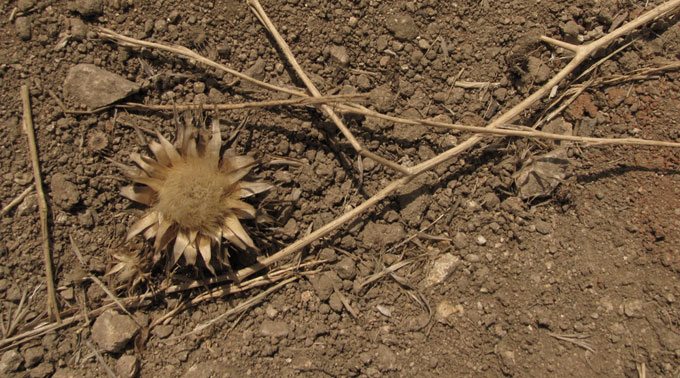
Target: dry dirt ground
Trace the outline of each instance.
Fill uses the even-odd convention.
[[[676,149],[637,147],[569,147],[567,176],[550,196],[523,201],[513,177],[534,156],[550,151],[554,143],[490,136],[474,148],[420,178],[367,213],[306,249],[302,262],[325,258],[318,272],[288,284],[239,317],[223,319],[198,333],[182,336],[268,287],[214,299],[176,314],[167,324],[152,328],[145,343],[126,343],[118,353],[106,353],[92,336],[93,318],[1,350],[4,376],[106,376],[105,364],[120,376],[160,377],[293,376],[680,376],[680,154]],[[130,100],[149,104],[232,103],[282,97],[249,85],[232,85],[230,76],[158,51],[124,48],[97,38],[94,28],[102,26],[135,38],[185,46],[240,71],[248,70],[268,82],[301,87],[244,1],[20,0],[1,3],[0,202],[4,206],[31,185],[32,175],[27,139],[22,130],[21,84],[31,90],[40,163],[50,209],[49,220],[59,304],[66,315],[98,308],[108,297],[97,284],[75,280],[83,270],[113,285],[104,274],[111,263],[110,247],[119,245],[141,210],[117,193],[126,180],[108,158],[130,164],[130,152],[146,152],[147,130],[158,130],[173,140],[172,112],[106,111],[85,115],[64,114],[50,90],[70,109],[86,110],[62,93],[66,74],[75,63],[92,63],[143,86]],[[364,105],[387,114],[481,125],[523,99],[564,66],[570,54],[538,42],[539,35],[586,43],[662,1],[372,0],[265,0],[262,4],[322,93],[371,93]],[[259,226],[246,222],[263,254],[270,254],[362,202],[397,175],[392,171],[365,159],[361,179],[356,168],[356,152],[315,107],[280,107],[207,114],[221,119],[223,136],[235,135],[234,150],[287,159],[296,164],[260,166],[254,174],[276,188],[252,202],[267,211],[274,222]],[[560,122],[581,135],[680,140],[680,75],[670,70],[645,79],[590,87],[561,114]],[[35,292],[15,336],[45,320],[46,297],[37,200],[33,193],[0,219],[0,308],[5,326],[24,293]],[[368,148],[404,165],[415,164],[461,142],[469,135],[400,125],[347,115],[345,122]],[[654,23],[624,42],[633,42],[598,68],[593,77],[620,75],[680,59],[680,24],[674,18]],[[206,288],[157,297],[132,312],[142,327]],[[456,263],[450,277],[429,287],[422,282],[443,255]],[[403,259],[416,261],[358,290],[365,278]],[[555,98],[538,103],[515,122],[531,126]],[[162,267],[137,292],[157,287],[166,277]],[[208,276],[192,269],[179,269],[170,279]],[[498,84],[468,89],[451,85],[457,80]],[[253,260],[251,255],[235,256],[232,262],[238,268]],[[83,254],[84,269],[73,251],[71,238]],[[341,296],[356,313],[350,315]],[[101,362],[92,351],[101,350]]]

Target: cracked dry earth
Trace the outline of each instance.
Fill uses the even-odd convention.
[[[680,373],[680,153],[673,149],[632,147],[568,147],[562,181],[548,196],[525,199],[516,177],[535,157],[555,149],[554,143],[488,136],[476,147],[419,178],[359,218],[305,249],[302,261],[325,259],[319,270],[283,287],[238,318],[224,319],[196,334],[181,336],[267,288],[219,298],[178,313],[167,323],[152,328],[144,345],[135,347],[131,338],[152,321],[205,289],[160,297],[132,311],[135,320],[113,311],[1,350],[0,374],[9,377],[105,377],[107,365],[118,376],[160,377],[325,376],[656,376],[677,377]],[[130,152],[145,152],[146,131],[160,130],[167,138],[175,138],[171,112],[104,111],[92,114],[65,114],[50,90],[70,109],[86,108],[64,92],[66,75],[75,64],[92,64],[135,83],[140,89],[126,100],[150,104],[233,103],[283,97],[246,84],[233,85],[230,76],[158,51],[124,48],[97,38],[96,26],[140,39],[182,45],[242,72],[285,86],[300,86],[244,1],[22,0],[0,3],[0,94],[0,202],[5,206],[32,183],[32,169],[22,125],[21,84],[30,88],[41,168],[50,208],[49,221],[60,308],[73,313],[99,307],[108,297],[97,284],[77,282],[83,270],[113,285],[104,274],[111,263],[110,247],[119,245],[141,210],[117,193],[126,180],[108,158],[130,164]],[[387,114],[481,125],[522,100],[566,64],[569,53],[538,42],[540,34],[577,43],[593,40],[662,2],[518,0],[481,1],[265,0],[262,5],[322,93],[367,93],[366,106]],[[287,159],[296,164],[260,166],[254,174],[276,187],[257,201],[274,221],[260,226],[246,222],[263,254],[272,253],[364,201],[396,176],[395,172],[365,159],[360,179],[353,149],[331,123],[313,107],[281,107],[207,114],[221,119],[223,137],[234,136],[233,151]],[[548,126],[587,136],[628,137],[680,141],[680,75],[672,70],[639,80],[589,87]],[[24,307],[29,310],[14,334],[45,321],[46,295],[36,196],[33,192],[0,219],[0,308],[4,325],[26,291],[31,299]],[[368,149],[408,166],[423,161],[466,139],[467,135],[346,115],[347,124]],[[599,67],[593,77],[620,75],[680,59],[680,25],[675,17],[654,22],[608,51],[632,40],[631,44]],[[555,98],[537,103],[515,122],[531,126]],[[370,275],[407,258],[416,261],[361,288]],[[164,269],[156,269],[143,290],[161,284]],[[234,256],[236,267],[253,263],[252,253]],[[194,269],[180,269],[170,278],[197,277]],[[460,88],[455,81],[491,83],[477,88]],[[73,252],[71,239],[79,246],[84,266]],[[604,54],[585,63],[579,74]]]

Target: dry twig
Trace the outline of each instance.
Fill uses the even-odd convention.
[[[145,111],[180,111],[200,109],[207,110],[216,110],[220,111],[227,110],[242,110],[256,108],[290,106],[307,106],[321,104],[326,104],[341,103],[349,101],[358,101],[366,96],[362,94],[347,94],[345,95],[337,95],[325,96],[317,98],[305,97],[299,97],[288,99],[279,100],[257,101],[240,103],[220,104],[193,104],[153,105],[129,102],[120,104],[115,104],[90,110],[66,110],[65,112],[69,114],[92,114],[107,110],[112,108]]]
[[[31,185],[25,189],[20,195],[13,199],[10,203],[3,207],[1,211],[0,212],[0,217],[4,216],[6,214],[13,208],[17,205],[22,202],[25,197],[33,190],[33,185]]]
[[[28,87],[24,84],[21,88],[21,96],[23,104],[23,122],[24,130],[27,135],[34,175],[34,181],[38,196],[38,201],[41,229],[42,243],[44,255],[48,296],[47,301],[47,313],[50,318],[55,317],[58,323],[61,321],[56,296],[50,246],[48,226],[48,209],[42,182],[33,122],[32,117],[30,98]]]
[[[588,343],[581,340],[590,337],[583,335],[560,335],[552,333],[549,333],[550,336],[562,341],[568,342],[580,347],[591,352],[591,353],[595,353],[595,349]]]
[[[100,363],[106,372],[109,377],[113,378],[117,378],[117,376],[106,363],[101,354],[96,348],[90,341],[86,341],[86,344],[91,351],[92,351],[95,356],[96,360]]]

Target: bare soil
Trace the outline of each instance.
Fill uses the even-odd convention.
[[[239,317],[223,320],[196,334],[177,338],[267,288],[212,300],[176,314],[167,325],[156,326],[140,349],[131,343],[119,353],[104,353],[99,363],[89,347],[93,318],[11,348],[23,361],[5,376],[105,376],[104,363],[122,377],[129,362],[139,363],[139,377],[324,376],[680,376],[680,152],[671,149],[632,147],[570,147],[568,176],[549,197],[521,200],[513,177],[532,157],[550,151],[555,143],[491,137],[457,159],[422,176],[360,218],[307,248],[301,260],[328,259],[318,273],[297,279]],[[127,49],[97,38],[93,28],[102,26],[136,38],[185,46],[242,72],[259,63],[264,82],[301,86],[245,2],[232,0],[200,1],[163,1],[115,0],[104,2],[103,13],[85,17],[72,10],[102,1],[22,0],[0,3],[0,97],[0,203],[5,206],[32,182],[32,169],[22,125],[21,84],[30,87],[42,175],[47,193],[58,298],[63,311],[81,312],[98,307],[108,297],[96,284],[73,284],[82,268],[70,241],[78,245],[88,272],[105,279],[112,246],[119,246],[141,209],[118,194],[127,181],[109,159],[129,163],[130,152],[145,152],[153,129],[173,138],[172,113],[110,110],[84,115],[66,115],[49,92],[64,100],[67,109],[85,109],[62,94],[67,71],[77,63],[92,63],[143,86],[130,100],[150,104],[243,102],[282,97],[246,84],[233,85],[230,76],[158,51]],[[365,105],[387,114],[481,125],[527,96],[567,63],[570,54],[538,42],[540,34],[578,43],[595,38],[662,2],[613,1],[487,1],[265,0],[262,4],[322,93],[371,93]],[[261,156],[284,157],[296,165],[262,165],[255,174],[276,187],[257,201],[275,221],[267,226],[248,224],[264,254],[270,254],[364,201],[397,175],[389,169],[364,159],[363,178],[358,175],[355,152],[331,123],[314,107],[282,107],[208,114],[221,119],[225,138],[243,125],[232,146],[238,154],[256,150]],[[589,88],[560,115],[580,135],[641,138],[680,141],[680,74],[666,71],[651,78]],[[35,292],[24,324],[45,320],[46,296],[37,201],[34,193],[0,219],[0,307],[4,322],[19,303],[22,291]],[[349,116],[344,119],[362,143],[383,156],[403,164],[418,164],[469,136]],[[680,27],[675,18],[656,22],[611,49],[633,41],[599,68],[595,76],[619,75],[680,58]],[[206,288],[158,298],[133,311],[143,326]],[[449,253],[460,258],[460,265],[446,280],[428,288],[421,284],[438,258]],[[136,289],[150,289],[167,279],[206,277],[206,272],[182,268],[169,277],[157,268],[149,284]],[[358,284],[394,262],[415,257],[417,261],[357,291]],[[555,98],[537,104],[515,122],[530,126]],[[498,83],[490,87],[465,89],[451,85],[455,80]],[[336,295],[323,290],[331,282],[359,316],[350,314]],[[253,262],[252,253],[233,257],[236,268]],[[413,24],[395,22],[395,15],[406,14]],[[589,60],[580,72],[605,54]],[[18,7],[14,22],[8,17]]]

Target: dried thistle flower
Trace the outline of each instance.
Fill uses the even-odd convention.
[[[223,238],[240,249],[255,248],[255,244],[241,224],[240,219],[253,219],[256,215],[256,208],[241,200],[269,189],[270,185],[265,183],[242,181],[257,161],[251,156],[225,156],[220,159],[221,139],[218,120],[212,122],[212,137],[208,140],[199,137],[198,130],[191,125],[194,117],[185,117],[185,125],[178,124],[177,139],[174,146],[158,132],[159,142],[153,141],[148,145],[156,160],[134,153],[130,157],[142,170],[125,174],[138,185],[126,186],[121,189],[121,195],[150,207],[146,214],[131,227],[127,236],[127,241],[141,233],[147,239],[154,238],[154,261],[158,261],[162,250],[172,243],[172,264],[177,263],[182,256],[186,265],[195,265],[199,252],[206,267],[214,274],[214,269],[211,265],[214,250],[219,264],[229,267],[228,252],[220,247]]]

